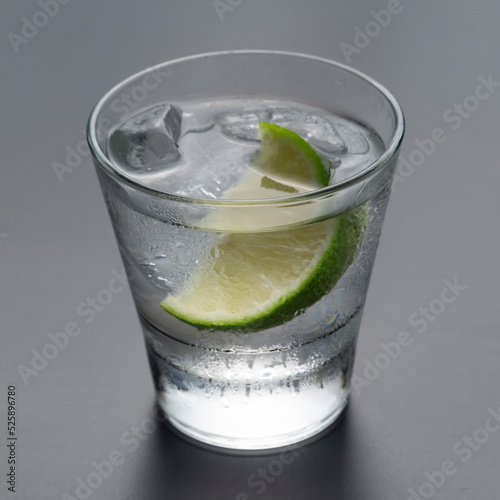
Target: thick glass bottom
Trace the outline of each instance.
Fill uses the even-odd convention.
[[[355,316],[337,331],[304,345],[297,345],[293,348],[256,351],[220,351],[183,343],[154,327],[141,318],[159,406],[173,427],[192,438],[206,444],[235,450],[262,450],[285,447],[315,436],[336,421],[347,404],[359,317]]]
[[[168,412],[165,408],[165,403],[164,394],[159,393],[158,396],[158,403],[163,412],[166,419],[176,430],[198,442],[214,447],[224,448],[230,450],[249,451],[272,450],[279,450],[283,448],[287,448],[320,435],[324,430],[329,428],[339,420],[347,406],[348,398],[346,397],[340,406],[337,407],[334,412],[322,420],[312,423],[306,427],[290,430],[286,433],[281,432],[272,436],[268,435],[264,437],[263,434],[267,434],[269,430],[267,424],[263,428],[263,433],[256,432],[236,433],[232,435],[222,434],[214,434],[206,431],[205,424],[202,428],[189,426],[173,417]]]

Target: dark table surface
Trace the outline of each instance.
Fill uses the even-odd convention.
[[[1,4],[1,121],[0,244],[1,292],[0,498],[31,500],[133,500],[186,499],[217,500],[280,499],[403,500],[409,499],[494,500],[500,496],[499,294],[499,214],[500,4],[494,0],[449,0],[433,1],[389,0],[345,2],[278,0],[268,2],[244,0],[137,1],[127,0],[26,0]],[[128,290],[118,294],[89,324],[77,312],[78,305],[99,293],[122,266],[83,134],[86,118],[97,99],[114,84],[133,73],[161,61],[201,52],[249,48],[304,52],[349,63],[385,84],[402,103],[408,123],[399,171],[400,178],[390,202],[360,334],[355,372],[358,379],[345,420],[326,437],[287,456],[242,457],[214,453],[185,442],[162,425],[153,426],[154,394],[139,326]],[[16,493],[8,491],[8,386],[15,386],[16,437],[14,453]],[[412,342],[383,366],[383,347],[407,331]],[[82,331],[56,352],[46,347],[63,330]],[[57,177],[53,164],[67,166]],[[114,461],[112,470],[101,463]],[[39,352],[53,359],[40,360]]]

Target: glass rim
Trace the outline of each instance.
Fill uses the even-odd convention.
[[[213,206],[252,206],[294,204],[308,202],[318,198],[322,198],[344,190],[373,176],[390,163],[402,143],[405,126],[403,111],[395,97],[380,83],[364,73],[342,63],[325,58],[297,52],[266,50],[230,50],[196,54],[163,62],[144,69],[119,82],[101,97],[92,110],[88,119],[86,133],[90,151],[101,167],[118,182],[156,198],[165,199],[183,203]],[[366,168],[357,174],[333,185],[302,193],[273,198],[259,199],[244,199],[218,200],[191,197],[167,192],[152,188],[134,180],[118,170],[99,145],[97,134],[97,121],[100,113],[112,96],[116,95],[122,88],[151,72],[186,61],[232,55],[253,55],[272,55],[294,57],[315,61],[337,67],[366,81],[373,87],[381,92],[391,106],[395,116],[395,128],[389,143],[382,154]]]

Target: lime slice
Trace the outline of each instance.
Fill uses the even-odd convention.
[[[207,257],[200,263],[179,292],[166,296],[161,305],[166,311],[181,320],[198,327],[243,332],[252,332],[283,324],[319,300],[332,289],[353,260],[362,237],[367,217],[367,206],[362,206],[334,218],[295,228],[269,232],[264,232],[254,229],[264,225],[272,217],[281,217],[277,210],[252,211],[253,215],[248,222],[237,213],[236,232],[228,232],[221,235]],[[328,170],[315,150],[302,138],[288,129],[265,122],[260,122],[259,135],[262,144],[256,160],[260,174],[258,188],[273,189],[286,192],[296,192],[290,185],[300,185],[303,192],[305,184],[309,189],[327,186],[330,176]],[[239,196],[254,185],[256,179],[250,177],[233,189]],[[282,226],[293,225],[295,215],[292,209],[282,222]],[[227,221],[232,228],[231,213],[224,211],[220,214],[229,221],[217,220],[219,228]],[[305,208],[314,210],[314,204],[305,204]],[[308,220],[315,217],[311,212]]]
[[[269,177],[265,176],[261,178],[260,187],[274,190],[292,194],[296,194],[299,192],[296,188],[277,182]]]
[[[318,153],[301,137],[297,133],[275,124],[261,121],[259,125],[258,137],[261,142],[261,148],[256,158],[256,164],[265,175],[274,179],[279,178],[283,183],[305,185],[315,188],[327,186],[329,182],[329,173]]]
[[[200,327],[247,332],[262,330],[284,323],[323,297],[335,284],[353,260],[365,225],[367,209],[363,206],[337,217],[296,229],[264,233],[230,233],[222,236],[205,261],[201,263],[178,295],[169,295],[161,304],[166,311],[181,320]]]

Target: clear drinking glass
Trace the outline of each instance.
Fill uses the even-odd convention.
[[[347,404],[357,336],[404,128],[402,111],[393,96],[376,81],[344,65],[311,56],[269,51],[237,51],[200,55],[164,63],[134,75],[109,91],[95,106],[88,123],[88,139],[143,331],[159,405],[173,426],[198,441],[225,448],[255,450],[287,446],[315,435],[337,420]],[[304,192],[274,191],[272,196],[224,195],[237,186],[260,146],[255,136],[259,120],[274,122],[295,130],[310,142],[334,173],[328,186]],[[201,280],[191,287],[200,295],[178,313],[170,298],[182,296],[194,276],[206,269],[209,261],[211,268],[223,265],[231,292],[224,300],[244,304],[248,321],[217,320],[229,306],[216,297],[221,283]],[[271,275],[284,281],[271,286],[271,293],[284,295],[268,311],[248,303]],[[310,258],[312,265],[287,282],[296,262],[303,263]],[[212,299],[215,304],[209,315],[198,310]],[[316,253],[314,257],[304,257],[302,246]]]

